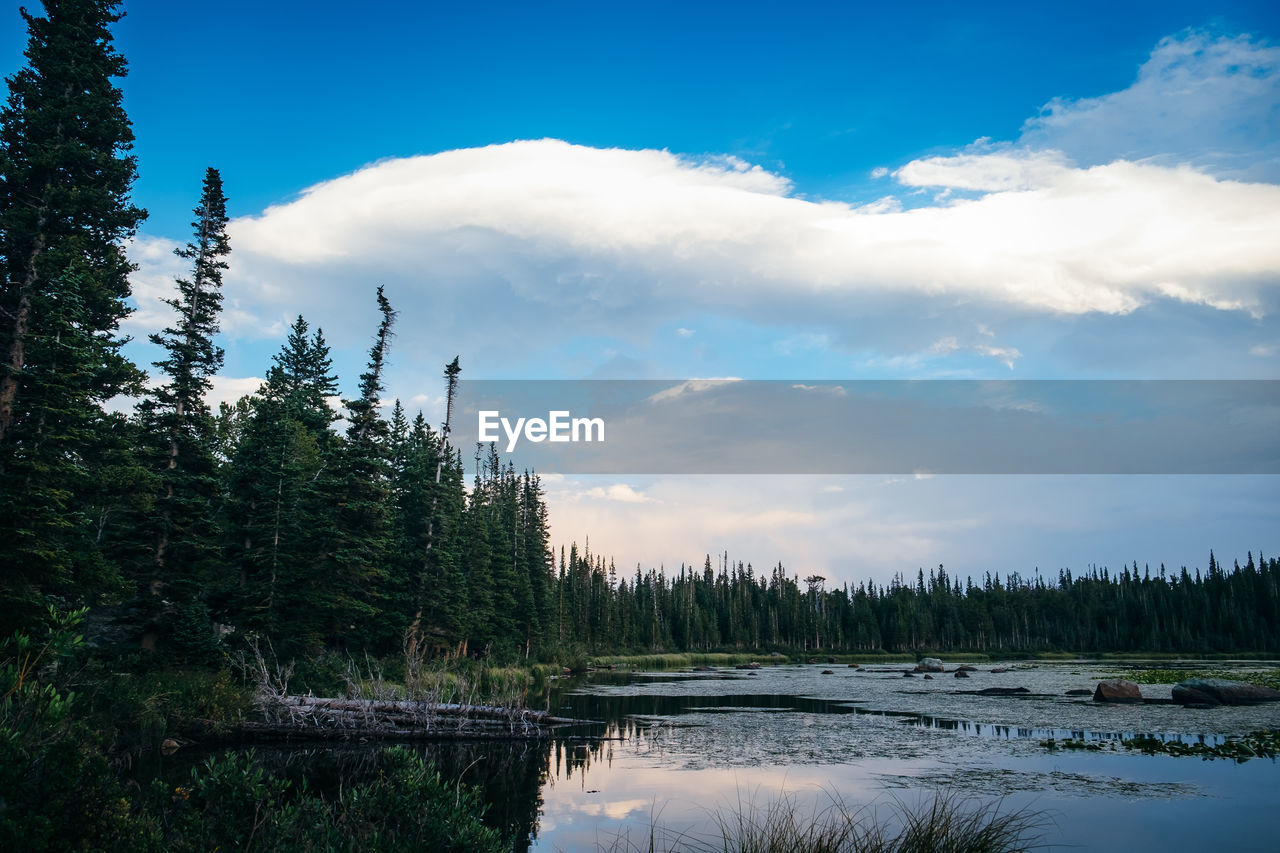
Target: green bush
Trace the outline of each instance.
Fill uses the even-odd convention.
[[[171,789],[163,782],[153,784],[150,807],[163,828],[166,849],[179,853],[220,849],[287,851],[423,851],[497,853],[509,847],[499,833],[481,822],[484,807],[476,790],[446,781],[417,755],[400,747],[381,751],[376,778],[342,790],[332,800],[263,771],[257,764],[252,752],[213,757],[192,771],[191,783]]]
[[[59,664],[82,644],[75,630],[84,613],[58,614],[50,610],[49,626],[37,637],[19,632],[0,644],[0,849],[14,852],[56,849],[147,849],[153,836],[145,821],[135,821],[130,804],[109,766],[99,734],[77,717],[78,696],[52,683]]]

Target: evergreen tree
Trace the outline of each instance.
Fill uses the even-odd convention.
[[[350,423],[331,483],[336,500],[330,527],[332,535],[324,554],[325,564],[321,574],[327,584],[330,597],[326,609],[326,640],[330,645],[378,643],[398,645],[407,621],[406,615],[382,610],[382,602],[388,592],[390,547],[390,474],[387,456],[390,428],[379,412],[384,367],[396,315],[380,286],[376,294],[381,319],[369,357],[368,366],[360,378],[359,397],[344,401]]]
[[[142,374],[121,354],[117,328],[126,313],[129,265],[122,245],[146,215],[127,198],[135,175],[131,128],[114,80],[126,72],[125,60],[113,48],[110,26],[120,18],[111,0],[48,0],[45,18],[21,11],[28,28],[27,65],[7,80],[9,96],[0,116],[0,406],[0,501],[7,508],[0,523],[0,633],[6,634],[42,611],[41,597],[50,594],[84,600],[112,587],[116,574],[97,548],[103,506],[114,506],[105,469],[131,466],[117,454],[122,419],[104,414],[100,404],[119,393],[138,389]]]
[[[145,525],[151,532],[149,591],[158,595],[160,584],[184,586],[185,590],[169,589],[168,595],[190,600],[200,585],[209,583],[218,564],[218,528],[215,517],[220,500],[216,455],[217,441],[215,421],[204,399],[223,360],[223,350],[213,342],[219,328],[222,277],[230,247],[226,232],[226,201],[217,169],[207,169],[199,203],[194,211],[194,239],[174,253],[192,263],[191,278],[177,280],[178,296],[164,301],[178,314],[175,323],[149,339],[165,350],[165,358],[155,363],[166,379],[139,407],[141,423],[152,441],[151,458],[158,474],[159,488],[153,512]]]
[[[338,390],[327,346],[320,331],[309,337],[307,321],[298,316],[280,353],[275,356],[265,384],[250,401],[251,414],[227,467],[228,511],[228,555],[239,568],[239,593],[235,621],[243,627],[267,632],[283,653],[314,651],[324,641],[323,614],[328,600],[327,586],[318,569],[328,538],[334,500],[326,491],[331,481],[321,475],[334,464],[341,444],[330,428],[336,416],[326,403]]]

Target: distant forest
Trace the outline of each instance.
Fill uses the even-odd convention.
[[[398,651],[408,636],[444,655],[554,658],[583,651],[693,649],[933,650],[1280,651],[1279,562],[1261,558],[1225,570],[1211,557],[1207,575],[1129,567],[1055,579],[985,578],[979,586],[935,570],[885,586],[826,587],[824,579],[727,563],[620,575],[598,556],[550,547],[547,509],[537,475],[505,465],[492,447],[477,448],[472,482],[465,478],[462,451],[448,443],[448,416],[439,428],[395,402],[384,415],[384,372],[394,339],[395,310],[380,287],[367,367],[339,415],[329,404],[339,388],[324,335],[299,316],[256,393],[214,412],[205,400],[224,359],[218,341],[223,275],[232,250],[221,174],[209,167],[195,204],[190,241],[177,251],[190,272],[173,284],[171,325],[149,337],[161,352],[150,381],[126,355],[119,324],[129,313],[131,267],[124,248],[146,216],[128,197],[136,175],[132,129],[115,82],[127,69],[111,40],[115,4],[72,3],[46,19],[29,15],[28,65],[10,77],[0,129],[0,637],[38,628],[70,610],[90,607],[89,634],[102,648],[151,652],[166,662],[197,664],[219,660],[227,644],[250,634],[267,639],[281,656]],[[457,358],[443,369],[441,384],[451,403],[461,367]],[[112,408],[123,396],[140,401],[128,415]]]
[[[841,652],[965,651],[979,653],[1051,651],[1138,652],[1239,652],[1280,650],[1280,559],[1248,556],[1246,565],[1223,569],[1211,552],[1207,574],[1126,565],[1118,572],[1095,568],[1078,576],[1064,569],[1053,579],[987,573],[980,584],[948,575],[942,565],[910,580],[898,575],[887,586],[870,581],[828,589],[823,576],[790,577],[781,564],[758,574],[751,565],[707,558],[701,570],[683,566],[670,573],[652,570],[619,577],[613,564],[573,549],[560,557],[557,590],[558,637],[600,651],[619,647],[650,650],[776,649]]]

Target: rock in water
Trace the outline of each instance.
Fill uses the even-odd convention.
[[[959,669],[954,674],[954,678],[968,678],[970,677],[967,670]]]
[[[1195,678],[1181,682],[1173,687],[1172,692],[1173,702],[1182,705],[1248,705],[1269,702],[1280,701],[1280,691],[1262,686],[1216,678]]]
[[[925,657],[915,667],[915,672],[943,672],[943,665],[941,659]]]
[[[1139,687],[1136,683],[1122,679],[1111,680],[1099,682],[1093,694],[1093,700],[1097,702],[1116,703],[1139,703],[1143,701]]]
[[[1091,696],[1093,691],[1086,689],[1081,688],[1077,689],[1070,689],[1065,692],[1065,695],[1070,696]]]

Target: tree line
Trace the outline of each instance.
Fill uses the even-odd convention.
[[[593,651],[800,650],[850,653],[877,652],[965,651],[983,654],[1050,651],[1145,652],[1255,652],[1280,650],[1280,559],[1249,555],[1245,564],[1225,569],[1210,551],[1208,572],[1124,565],[1118,573],[1097,566],[1080,575],[1063,568],[1054,579],[987,573],[980,583],[949,575],[943,566],[917,573],[913,584],[899,573],[886,585],[871,580],[827,588],[824,576],[788,574],[781,562],[765,573],[724,556],[713,565],[709,554],[700,570],[683,564],[673,572],[637,567],[629,577],[604,559],[573,547],[560,553],[556,592],[558,639]]]

